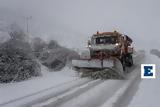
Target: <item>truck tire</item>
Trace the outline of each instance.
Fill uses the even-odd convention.
[[[125,57],[125,60],[126,66],[131,67],[133,64],[133,59],[131,54],[127,54]]]
[[[125,56],[123,55],[120,60],[121,60],[122,65],[123,67],[123,71],[126,71],[126,65]]]

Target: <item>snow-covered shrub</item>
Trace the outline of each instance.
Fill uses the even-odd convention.
[[[41,58],[42,61],[44,65],[45,65],[50,68],[55,70],[59,70],[63,68],[66,64],[74,58],[78,56],[78,55],[77,53],[66,48],[62,47],[59,46],[59,47],[51,49],[46,50],[43,54]]]
[[[34,54],[33,56],[30,44],[20,37],[21,33],[24,36],[23,32],[19,32],[15,31],[14,32],[10,32],[11,39],[0,45],[0,82],[4,82],[19,81],[25,80],[32,77],[32,76],[36,76],[40,75],[40,66],[34,57]],[[16,36],[17,35],[19,36]]]
[[[66,64],[67,63],[73,59],[74,58],[78,56],[79,55],[75,52],[67,48],[60,46],[55,40],[51,40],[47,45],[48,46],[44,46],[46,47],[42,49],[44,50],[38,52],[39,54],[38,58],[42,63],[44,65],[52,69],[57,71],[62,69]]]
[[[63,49],[59,48],[55,48],[57,49],[53,49],[45,51],[42,58],[41,59],[43,60],[43,64],[50,68],[55,70],[59,70],[63,68],[66,64],[66,53]],[[46,56],[46,60],[45,58]]]
[[[31,56],[27,54],[24,50],[19,49],[3,48],[4,49],[0,49],[0,82],[6,82],[15,81],[19,81],[27,79],[33,76],[38,76],[40,73],[40,69],[39,69],[40,67],[38,63],[34,60],[33,60]]]
[[[62,69],[66,64],[66,63],[68,64],[73,58],[77,58],[78,56],[78,54],[74,51],[70,49],[60,46],[57,41],[53,40],[50,40],[49,43],[47,43],[40,38],[38,37],[37,37],[32,40],[32,48],[34,51],[34,55],[39,59],[41,63],[49,68],[57,71]]]

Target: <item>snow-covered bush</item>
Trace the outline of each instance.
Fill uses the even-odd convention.
[[[38,76],[40,73],[40,67],[38,63],[34,60],[33,60],[31,56],[26,53],[27,52],[21,49],[4,48],[1,48],[0,51],[0,82],[6,82],[15,81],[19,81],[27,79],[33,76]]]
[[[9,33],[11,37],[11,39],[7,41],[0,45],[0,82],[4,82],[19,81],[25,80],[32,77],[32,76],[36,76],[40,75],[40,66],[37,62],[32,52],[30,44],[26,41],[25,42],[24,38],[20,36],[22,35],[22,36],[26,35],[22,32],[20,32],[14,31]]]
[[[64,47],[60,46],[57,42],[58,41],[52,40],[46,45],[46,44],[42,42],[36,43],[36,46],[34,42],[33,44],[34,49],[35,48],[38,47],[38,51],[36,51],[38,59],[40,60],[42,64],[50,68],[51,69],[52,69],[57,71],[62,69],[66,64],[67,63],[73,59],[74,58],[78,56],[78,54],[76,52]],[[42,45],[45,44],[45,46]],[[41,41],[40,39],[39,41]],[[44,49],[41,49],[42,48]]]
[[[45,65],[50,68],[55,70],[59,70],[61,69],[74,58],[78,56],[79,55],[75,52],[69,49],[62,47],[58,46],[60,47],[52,48],[54,49],[49,49],[45,51],[44,52],[42,55],[41,59],[44,65]]]

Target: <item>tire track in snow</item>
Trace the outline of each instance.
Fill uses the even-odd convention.
[[[141,82],[140,71],[140,67],[141,63],[145,62],[145,56],[145,55],[143,54],[139,55],[139,56],[135,58],[136,64],[135,64],[136,66],[130,69],[134,70],[127,75],[128,81],[124,86],[117,91],[113,97],[112,97],[101,106],[102,107],[107,107],[105,106],[112,107],[127,107],[130,102],[137,91],[140,83]]]
[[[49,100],[42,103],[33,105],[32,107],[58,107],[62,104],[73,99],[78,96],[96,86],[99,84],[103,83],[105,81],[101,80],[95,80],[90,82],[89,82],[85,84],[75,88],[63,94],[56,97],[54,97],[50,99]]]
[[[84,93],[83,93],[77,97],[74,97],[76,98],[69,100],[71,101],[66,102],[59,106],[57,107],[99,107],[101,105],[108,99],[122,86],[123,86],[123,85],[126,80],[107,80],[100,84],[87,91]],[[45,106],[48,107],[54,107],[52,106]]]
[[[53,97],[54,96],[58,96],[58,95],[66,92],[71,89],[82,85],[87,83],[91,81],[92,80],[87,79],[81,80],[83,79],[75,79],[77,80],[73,80],[65,82],[66,83],[59,84],[55,86],[47,88],[43,90],[41,90],[35,93],[32,93],[28,95],[14,99],[0,104],[0,107],[4,107],[8,105],[12,105],[12,103],[13,103],[24,100],[31,97],[36,96],[36,95],[44,93],[53,89],[55,89],[65,85],[68,84],[68,85],[73,83],[74,85],[66,89],[62,90],[62,91],[55,94],[54,95],[44,96],[42,98],[38,98],[38,99],[31,102],[25,105],[23,105],[21,106],[27,107],[31,106],[29,105],[31,104],[47,100],[48,99]],[[75,83],[77,84],[74,84]]]
[[[128,77],[129,78],[133,78],[123,94],[118,98],[117,102],[113,104],[113,107],[127,107],[130,102],[137,91],[140,83],[141,81],[141,76],[140,78],[141,73],[140,68],[141,63],[145,62],[145,54],[142,54],[138,56],[135,58],[136,66],[138,66],[133,69],[133,70],[137,72],[131,72]],[[133,76],[134,74],[134,78]]]
[[[113,104],[113,107],[127,107],[130,102],[132,99],[135,93],[137,92],[139,84],[140,84],[141,79],[140,78],[140,73],[139,76],[138,74],[130,84],[123,94],[117,101],[117,102]]]
[[[133,71],[134,75],[133,77],[133,75],[129,78],[132,78],[126,82],[124,86],[123,84],[123,88],[122,86],[117,92],[116,91],[114,95],[103,104],[102,105],[101,107],[107,107],[105,106],[110,107],[127,107],[127,106],[130,102],[132,99],[134,95],[138,89],[139,84],[141,80],[140,78],[140,74],[139,69],[135,69],[134,73]]]

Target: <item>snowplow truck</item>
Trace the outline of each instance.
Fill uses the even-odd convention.
[[[90,40],[88,41],[87,50],[83,51],[80,56],[80,59],[72,60],[72,64],[75,69],[76,67],[76,70],[83,71],[85,72],[86,70],[95,71],[100,71],[105,69],[105,72],[107,72],[107,70],[106,69],[111,70],[118,73],[119,75],[123,75],[124,71],[126,70],[126,66],[131,67],[133,64],[133,60],[132,56],[133,52],[132,39],[128,36],[120,33],[116,31],[112,31],[114,32],[101,32],[103,33],[98,32],[92,36]]]

